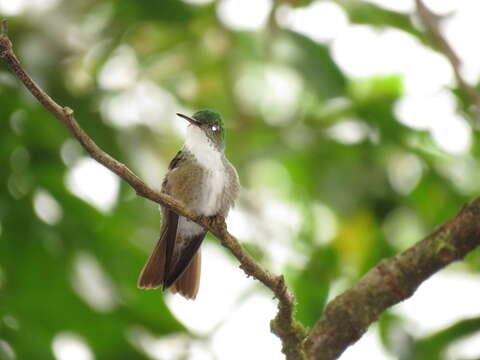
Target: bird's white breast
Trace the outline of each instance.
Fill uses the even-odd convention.
[[[217,214],[219,210],[221,202],[221,197],[223,193],[226,182],[226,175],[225,166],[223,160],[223,155],[214,145],[202,130],[195,126],[190,125],[187,130],[187,134],[185,144],[185,149],[191,152],[195,157],[198,162],[204,169],[204,177],[201,181],[202,187],[202,195],[197,207],[195,210],[205,216],[211,216]]]

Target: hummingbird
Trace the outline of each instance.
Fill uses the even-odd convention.
[[[222,117],[218,112],[207,109],[198,111],[190,117],[179,113],[176,114],[189,122],[183,147],[170,162],[168,171],[163,180],[161,191],[177,199],[200,216],[213,217],[218,215],[226,217],[238,194],[240,186],[237,171],[224,155],[225,141],[225,131]],[[201,266],[201,257],[200,246],[207,232],[203,227],[161,205],[162,222],[159,239],[140,275],[138,282],[138,288],[149,289],[161,288],[174,293],[178,293],[188,299],[195,299],[199,289]]]

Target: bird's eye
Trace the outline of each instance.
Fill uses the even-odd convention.
[[[216,132],[218,130],[218,126],[216,125],[214,125],[211,127],[212,131]]]

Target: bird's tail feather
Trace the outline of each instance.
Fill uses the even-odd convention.
[[[173,284],[169,289],[173,293],[178,293],[188,299],[195,299],[198,292],[200,282],[201,264],[201,254],[200,250],[198,250],[190,263],[187,268],[183,273]]]
[[[173,262],[167,270],[165,267],[167,242],[162,237],[157,243],[154,249],[142,271],[138,280],[138,287],[144,289],[154,289],[162,287],[166,288],[173,293],[178,293],[188,299],[195,299],[199,289],[201,269],[201,253],[199,247],[206,234],[202,234],[187,248],[192,255],[183,257],[180,261]],[[165,279],[170,276],[169,280]],[[167,273],[165,277],[165,269]]]
[[[166,246],[166,242],[160,239],[157,243],[153,251],[143,269],[138,280],[137,287],[144,289],[153,289],[158,288],[163,285],[165,265]]]

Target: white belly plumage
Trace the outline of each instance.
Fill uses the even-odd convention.
[[[200,129],[194,126],[188,126],[187,135],[185,145],[185,149],[192,153],[200,165],[205,169],[203,173],[204,178],[201,180],[202,188],[202,193],[198,203],[192,210],[205,216],[212,216],[218,213],[221,203],[221,197],[223,193],[226,182],[226,175],[225,166],[223,160],[223,154],[217,149]],[[195,235],[203,231],[202,227],[180,216],[178,228],[184,233],[190,235]]]
[[[211,216],[217,214],[219,210],[221,202],[221,197],[223,193],[225,181],[224,176],[222,172],[212,172],[208,174],[210,171],[205,173],[206,178],[202,182],[202,186],[203,188],[199,203],[192,210],[205,216]],[[202,227],[195,223],[181,216],[179,220],[178,228],[181,229],[182,233],[188,236],[192,236],[204,231]]]

